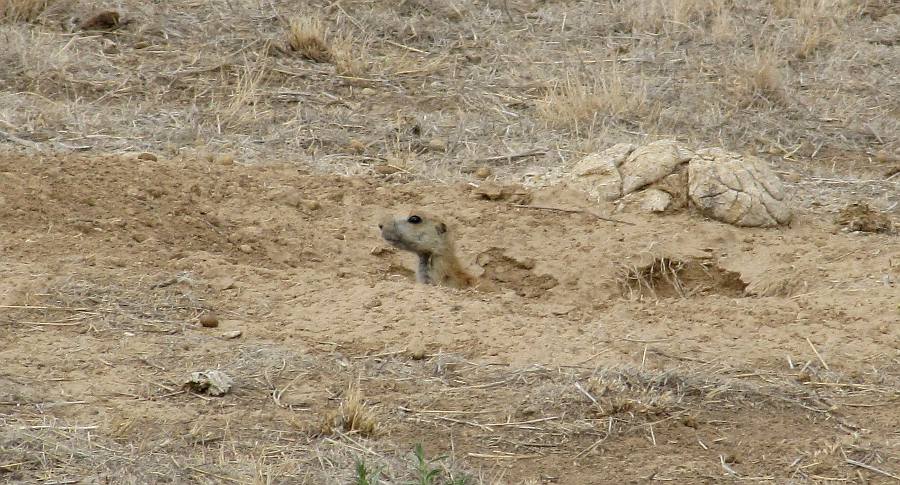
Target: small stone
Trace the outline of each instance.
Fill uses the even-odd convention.
[[[139,154],[138,154],[137,158],[141,160],[152,161],[154,162],[158,160],[158,158],[155,154],[148,152],[143,152]]]
[[[223,276],[213,280],[209,283],[212,288],[217,291],[222,291],[234,288],[235,286],[235,281],[232,277]]]
[[[783,180],[790,183],[798,183],[801,179],[801,178],[800,174],[796,173],[788,173],[783,175]]]
[[[133,46],[134,49],[144,49],[151,46],[151,43],[147,41],[142,40],[142,41],[135,42]]]
[[[220,335],[225,339],[234,339],[240,337],[242,334],[242,330],[234,330],[230,331],[224,332]]]
[[[401,170],[397,167],[389,164],[380,164],[374,166],[373,170],[376,174],[383,175],[390,175],[398,172]]]
[[[374,298],[364,304],[364,308],[369,309],[373,309],[381,306],[382,304],[381,300],[377,298]]]
[[[307,210],[317,210],[321,208],[321,205],[319,201],[310,199],[304,199],[301,203],[302,206]]]
[[[119,52],[118,45],[113,41],[109,39],[104,39],[101,41],[103,45],[102,51],[106,54],[115,54]]]
[[[558,316],[562,316],[567,315],[577,308],[573,306],[563,305],[551,305],[550,312],[553,315]]]
[[[357,139],[351,139],[348,145],[349,150],[357,154],[361,154],[365,152],[366,146],[364,143]]]
[[[884,150],[880,150],[874,154],[875,160],[880,163],[886,163],[894,161],[897,157],[892,156],[892,154]]]
[[[238,246],[239,250],[244,253],[251,253],[253,250],[252,246],[248,244],[242,244]]]
[[[213,312],[206,312],[199,317],[199,322],[203,327],[208,328],[216,328],[219,324],[219,320],[217,315]]]
[[[407,351],[411,359],[416,360],[423,360],[426,356],[426,349],[424,343],[420,340],[415,340],[408,346]]]
[[[642,209],[648,212],[657,213],[664,212],[670,208],[672,204],[672,196],[664,191],[653,189],[649,189],[642,192]]]
[[[198,160],[211,163],[215,161],[215,157],[216,158],[214,154],[208,151],[205,150],[201,150],[197,152],[197,156]]]
[[[375,94],[375,90],[367,87],[360,90],[360,94],[364,96],[371,96]]]
[[[275,195],[274,199],[278,200],[284,204],[296,208],[300,208],[304,200],[301,193],[297,191],[293,190],[288,190]]]
[[[233,385],[233,379],[222,371],[214,370],[208,370],[200,372],[192,372],[188,379],[183,382],[183,388],[192,392],[203,393],[213,396],[220,396],[229,392]]]
[[[480,166],[474,171],[474,176],[479,179],[486,179],[492,175],[492,170],[488,167],[484,166]]]
[[[223,153],[218,155],[216,159],[218,164],[225,166],[230,166],[234,164],[235,158],[233,154],[229,153]]]
[[[428,142],[428,146],[429,150],[439,152],[443,152],[447,150],[447,142],[440,138],[433,138]]]
[[[725,455],[723,459],[725,463],[732,464],[739,464],[741,461],[738,456],[734,453],[733,452]]]

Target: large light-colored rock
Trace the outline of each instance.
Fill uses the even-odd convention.
[[[623,143],[615,145],[604,151],[588,155],[572,167],[571,172],[573,181],[576,187],[587,192],[592,197],[604,200],[612,200],[622,196],[622,179],[618,168],[635,148],[632,144]]]
[[[692,152],[674,140],[660,140],[637,148],[632,151],[618,168],[622,183],[621,194],[628,194],[660,180],[674,172],[681,164],[690,160],[693,156]]]
[[[688,166],[688,191],[690,199],[701,212],[714,219],[738,226],[753,227],[771,227],[789,223],[792,217],[792,211],[787,202],[781,181],[766,165],[763,161],[753,157],[740,155],[717,148],[699,150]]]

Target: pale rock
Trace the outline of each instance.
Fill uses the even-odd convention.
[[[674,140],[660,140],[634,149],[618,169],[622,180],[622,194],[627,194],[658,181],[674,172],[680,165],[690,160],[693,156],[692,152]]]
[[[635,145],[622,143],[601,152],[588,155],[573,166],[571,172],[574,185],[578,188],[587,192],[590,196],[604,200],[612,200],[622,196],[622,179],[618,168],[635,148]]]
[[[729,152],[720,148],[700,149],[688,165],[688,191],[691,202],[704,214],[711,218],[737,226],[750,227],[772,227],[790,223],[793,212],[788,204],[781,181],[760,159]]]

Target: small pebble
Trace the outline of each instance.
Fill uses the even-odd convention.
[[[234,339],[239,337],[243,334],[241,330],[234,330],[232,331],[228,331],[221,334],[224,339]]]
[[[447,142],[440,138],[432,138],[428,144],[428,148],[433,151],[437,151],[442,152],[446,151],[447,147]]]
[[[215,155],[212,153],[208,151],[204,150],[201,150],[197,152],[197,158],[202,161],[209,162],[211,162],[210,163],[215,161]]]
[[[310,199],[306,199],[302,200],[301,205],[307,210],[317,210],[321,208],[321,205],[319,201]]]
[[[376,174],[383,175],[388,175],[396,173],[400,171],[397,167],[387,164],[381,164],[373,166],[373,170]]]
[[[212,312],[207,312],[200,316],[199,323],[204,327],[209,328],[213,328],[219,326],[219,320],[216,314]]]
[[[407,350],[409,355],[411,359],[416,360],[423,360],[426,356],[426,349],[424,343],[417,341],[410,344]]]
[[[228,153],[224,153],[218,155],[217,159],[216,159],[219,164],[225,166],[230,166],[234,164],[235,158],[233,154]]]
[[[363,142],[357,139],[351,139],[348,145],[348,149],[354,153],[361,154],[365,152],[366,146]]]
[[[890,153],[881,149],[880,151],[876,152],[874,157],[877,162],[884,163],[894,161],[895,157]]]
[[[474,176],[479,179],[486,179],[492,175],[492,170],[488,167],[484,166],[480,166],[474,171]]]
[[[154,162],[158,160],[158,158],[155,154],[148,152],[142,152],[136,157],[141,160],[154,161]]]

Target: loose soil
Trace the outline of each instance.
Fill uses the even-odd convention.
[[[888,0],[817,0],[737,2],[706,0],[265,0],[164,1],[0,0],[0,482],[20,484],[390,484],[423,483],[433,468],[439,484],[744,483],[896,483],[900,472],[900,235],[899,3]],[[709,220],[691,211],[656,216],[593,201],[558,187],[533,189],[589,155],[621,142],[640,144],[671,138],[694,149],[716,147],[762,158],[783,180],[796,216],[789,228],[740,229]],[[484,282],[478,289],[461,291],[415,284],[414,257],[382,243],[376,225],[381,215],[419,207],[449,221],[463,261]],[[217,397],[181,387],[192,373],[218,370],[234,380],[228,393]]]
[[[9,152],[0,157],[0,232],[2,238],[0,418],[4,421],[0,478],[13,482],[80,480],[84,483],[198,482],[203,483],[345,483],[354,479],[356,459],[380,465],[385,481],[415,475],[411,450],[419,442],[452,473],[485,483],[638,483],[653,479],[702,484],[737,478],[884,481],[890,478],[852,464],[857,461],[887,472],[897,470],[897,436],[900,248],[894,235],[850,233],[812,211],[801,212],[792,227],[775,230],[736,229],[689,213],[666,216],[619,214],[629,225],[600,220],[586,214],[527,209],[472,196],[472,187],[312,174],[287,163],[240,167],[186,156],[150,161],[131,156],[22,156]],[[412,257],[381,242],[375,225],[381,212],[406,212],[415,206],[442,215],[453,224],[463,261],[493,286],[492,291],[460,291],[415,284]],[[367,437],[323,425],[346,402],[348,385],[360,394],[378,427]],[[221,369],[235,379],[234,391],[220,398],[182,392],[180,385],[192,371]],[[643,290],[628,284],[655,263],[661,276],[644,277]],[[200,326],[198,316],[213,311],[220,319],[217,328]],[[537,191],[534,198],[545,202],[559,193]],[[240,338],[222,338],[230,330],[242,330]]]

